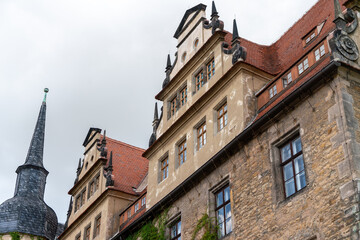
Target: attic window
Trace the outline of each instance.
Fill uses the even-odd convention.
[[[274,86],[272,86],[269,90],[269,94],[270,98],[273,98],[277,93],[277,89],[275,84]]]
[[[314,29],[309,32],[303,39],[303,45],[305,46],[309,44],[317,35],[317,32],[315,27]]]
[[[309,66],[308,58],[307,58],[302,62],[298,65],[298,67],[299,75],[303,73]]]

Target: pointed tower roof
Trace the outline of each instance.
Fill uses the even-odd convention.
[[[215,4],[214,0],[213,2],[212,0],[212,11],[211,18],[215,17],[219,17],[218,14]]]
[[[233,22],[233,37],[232,42],[233,42],[238,39],[239,39],[238,29],[237,26],[236,19],[234,19]]]
[[[36,125],[25,162],[23,165],[19,166],[15,173],[18,173],[15,190],[14,197],[6,201],[0,205],[0,234],[12,232],[17,232],[46,238],[47,239],[54,239],[56,232],[58,223],[56,214],[44,201],[44,195],[46,180],[48,172],[43,166],[43,154],[45,127],[46,105],[46,95],[49,89],[45,89],[45,95],[40,110]]]
[[[167,70],[171,70],[172,65],[171,64],[170,54],[168,54],[167,59],[166,71]]]
[[[155,102],[154,117],[153,121],[158,120],[159,120],[158,113],[158,111],[157,102]]]

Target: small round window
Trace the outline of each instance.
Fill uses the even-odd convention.
[[[182,55],[181,60],[182,58],[182,62],[183,62],[187,59],[186,58],[187,53],[185,51]]]
[[[194,44],[194,48],[197,48],[199,43],[199,39],[197,39],[199,38],[195,39]]]

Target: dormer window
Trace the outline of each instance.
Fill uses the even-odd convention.
[[[269,90],[269,94],[270,98],[273,98],[277,93],[277,89],[275,84],[274,86],[272,86]]]
[[[306,69],[308,69],[309,66],[308,59],[307,57],[303,62],[301,62],[298,66],[299,75],[303,73]]]
[[[321,48],[316,49],[315,52],[315,60],[318,61],[321,57],[325,55],[325,48],[324,44],[319,47]]]
[[[303,42],[304,46],[308,45],[317,35],[316,28],[315,28],[307,34],[303,39]]]

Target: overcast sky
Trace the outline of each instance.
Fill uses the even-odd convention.
[[[166,57],[169,52],[173,61],[177,42],[173,36],[186,10],[200,3],[206,3],[208,19],[211,12],[211,1],[183,0],[179,1],[169,0],[34,0],[0,0],[0,123],[2,136],[0,140],[0,204],[13,196],[16,178],[15,168],[24,163],[43,96],[43,88],[48,87],[50,91],[48,96],[44,161],[44,166],[49,172],[44,199],[56,212],[60,223],[65,223],[69,199],[67,192],[73,185],[78,160],[83,154],[82,143],[90,126],[106,129],[109,137],[146,149],[152,129],[151,125],[155,100],[154,96],[160,91],[165,74]],[[224,21],[226,30],[232,31],[232,19],[236,17],[240,36],[261,44],[270,44],[276,40],[314,4],[317,0],[256,0],[217,0],[216,4],[220,19]]]

